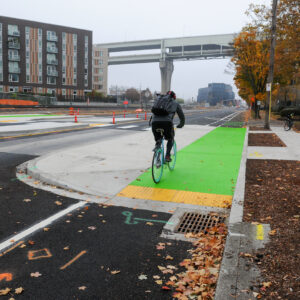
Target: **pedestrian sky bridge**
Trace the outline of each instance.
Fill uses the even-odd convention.
[[[171,89],[171,79],[174,68],[173,61],[176,60],[185,60],[214,59],[227,58],[233,56],[233,43],[235,35],[233,34],[225,34],[221,35],[211,35],[173,38],[146,40],[122,42],[102,44],[97,44],[99,47],[108,49],[109,56],[108,61],[108,65],[132,64],[141,63],[148,63],[159,62],[159,66],[161,71],[161,92],[164,93]],[[122,52],[127,52],[129,51],[133,51],[136,53],[129,55],[112,55],[113,53]],[[152,50],[154,53],[144,54],[136,54],[137,52],[142,50]],[[160,50],[159,53],[155,53],[155,50]]]

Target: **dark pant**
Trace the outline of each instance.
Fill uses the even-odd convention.
[[[157,132],[156,129],[163,129],[164,131],[164,137],[168,142],[167,141],[167,146],[166,155],[170,155],[171,150],[173,145],[175,132],[174,131],[173,123],[169,121],[155,121],[157,122],[152,122],[152,130],[156,143],[157,146],[160,145],[162,137],[160,132]]]

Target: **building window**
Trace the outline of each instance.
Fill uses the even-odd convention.
[[[0,88],[0,92],[3,92],[3,86],[1,84]]]
[[[20,36],[20,32],[18,26],[19,25],[8,25],[8,35],[13,36]]]
[[[47,77],[47,84],[56,84],[56,77]]]
[[[58,40],[58,38],[55,31],[47,31],[47,39],[48,41],[52,41],[57,42]]]
[[[9,74],[9,76],[8,81],[11,82],[19,82],[19,75],[17,74]]]
[[[18,92],[18,87],[14,87],[10,86],[9,88],[9,92]]]
[[[66,94],[66,89],[62,89],[62,95],[65,96]]]
[[[19,63],[17,62],[15,62],[9,61],[8,66],[9,69],[9,73],[20,73]]]

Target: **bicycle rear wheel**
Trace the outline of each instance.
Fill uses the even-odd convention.
[[[175,140],[174,141],[173,146],[171,150],[170,156],[171,158],[171,162],[168,163],[169,170],[172,171],[174,170],[176,162],[177,154],[177,148]]]
[[[163,172],[163,152],[161,147],[154,152],[152,163],[152,176],[153,180],[156,184],[160,182]]]
[[[287,118],[284,122],[284,129],[285,131],[289,131],[291,129],[292,125],[292,121],[288,119]]]

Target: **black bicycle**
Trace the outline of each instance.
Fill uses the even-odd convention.
[[[294,122],[293,118],[293,114],[289,114],[289,116],[288,114],[284,121],[284,129],[285,131],[289,131],[292,127]]]
[[[164,129],[160,128],[159,128],[155,130],[161,134],[161,142],[160,147],[155,148],[152,161],[152,176],[153,180],[156,184],[159,183],[162,177],[163,173],[163,169],[165,165],[168,165],[169,170],[172,171],[174,170],[176,161],[177,152],[177,148],[175,140],[174,141],[170,155],[171,161],[166,163],[165,158],[164,135]]]

